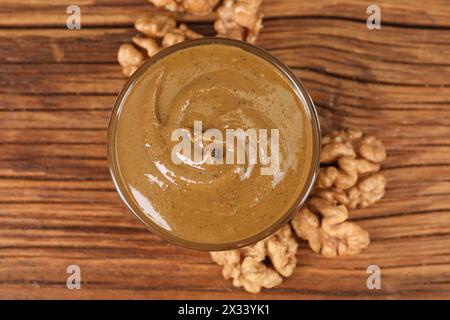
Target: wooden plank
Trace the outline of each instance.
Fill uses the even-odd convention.
[[[264,30],[257,43],[271,51],[291,67],[321,69],[325,64],[329,73],[337,72],[340,76],[376,82],[385,82],[394,83],[401,78],[403,84],[416,85],[426,83],[430,85],[443,85],[448,84],[446,77],[438,78],[442,82],[436,82],[437,78],[431,76],[437,73],[450,74],[450,32],[446,30],[404,29],[397,27],[385,27],[382,32],[367,30],[365,24],[351,21],[337,21],[318,18],[314,19],[294,19],[267,21]],[[1,52],[7,62],[15,63],[31,61],[45,63],[59,62],[76,63],[117,63],[116,55],[118,47],[123,43],[129,42],[132,35],[137,34],[132,28],[109,29],[105,28],[74,31],[57,29],[51,32],[45,29],[32,29],[0,30],[0,40],[6,42]],[[427,42],[432,34],[436,42]],[[206,25],[200,32],[208,33]],[[17,55],[17,50],[23,51],[22,55]],[[389,53],[386,52],[386,46],[390,47]],[[422,46],[416,46],[419,41]]]
[[[369,4],[356,0],[325,0],[307,1],[285,0],[268,0],[263,3],[262,10],[267,18],[292,17],[306,17],[317,16],[343,20],[350,19],[365,22],[368,16],[366,11]],[[376,3],[381,7],[383,22],[387,24],[403,25],[407,27],[426,27],[433,28],[450,26],[450,14],[448,10],[448,4],[444,1],[436,0],[411,2],[407,0],[380,0]],[[55,0],[50,2],[19,0],[0,0],[0,26],[35,26],[39,25],[65,27],[67,18],[66,9],[69,4],[63,0]],[[91,26],[104,25],[113,26],[133,23],[137,15],[144,14],[150,14],[164,11],[147,4],[145,0],[80,0],[76,2],[80,7],[82,15],[82,26]],[[210,21],[214,20],[214,14],[204,17],[197,17],[189,15],[180,16],[181,20],[194,21]]]
[[[340,128],[360,129],[379,136],[387,146],[388,157],[383,167],[388,183],[386,197],[374,207],[350,212],[351,217],[371,232],[372,244],[359,256],[328,259],[309,251],[308,245],[301,241],[296,272],[279,287],[254,296],[232,287],[220,274],[220,268],[211,261],[207,253],[174,247],[148,232],[125,208],[114,189],[109,175],[106,157],[106,131],[114,99],[125,80],[116,61],[117,48],[135,34],[131,23],[142,13],[156,11],[143,0],[81,0],[83,30],[70,31],[65,28],[67,3],[57,0],[50,2],[0,0],[0,298],[215,298],[219,299],[390,298],[450,298],[450,14],[444,1],[379,1],[382,11],[383,30],[368,31],[365,25],[367,4],[355,0],[327,1],[265,0],[263,8],[267,18],[258,43],[289,65],[304,83],[318,107],[324,131]],[[69,264],[81,265],[83,277],[82,290],[66,290],[66,269]],[[366,289],[367,269],[368,264],[378,264],[382,270],[382,290],[374,292]],[[180,18],[201,33],[212,34],[212,15],[200,18],[184,15]]]

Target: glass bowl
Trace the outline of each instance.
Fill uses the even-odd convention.
[[[111,115],[108,130],[108,138],[107,147],[109,167],[114,185],[121,199],[129,210],[151,231],[171,243],[188,248],[209,251],[217,251],[237,249],[257,242],[271,235],[290,220],[304,203],[313,188],[318,171],[320,159],[320,126],[318,116],[314,105],[307,91],[290,69],[265,50],[245,42],[230,39],[216,38],[205,38],[185,41],[165,49],[152,57],[135,72],[126,83],[116,99]],[[300,100],[311,123],[313,144],[312,153],[312,161],[307,180],[295,204],[268,227],[257,234],[250,235],[246,238],[238,241],[226,243],[204,243],[189,241],[178,236],[163,228],[155,222],[139,208],[128,191],[120,172],[117,158],[116,131],[118,121],[124,102],[137,80],[157,61],[177,51],[189,48],[209,44],[215,44],[226,45],[240,48],[270,63],[287,81]]]

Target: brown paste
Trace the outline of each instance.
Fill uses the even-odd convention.
[[[307,181],[312,164],[312,125],[304,106],[287,80],[275,67],[258,56],[236,47],[220,44],[204,44],[176,51],[154,63],[133,85],[124,100],[118,121],[116,135],[117,160],[121,178],[127,186],[127,191],[137,206],[157,224],[182,239],[203,243],[225,243],[238,241],[256,234],[272,225],[296,203]],[[244,175],[250,164],[204,164],[199,166],[172,163],[171,151],[177,141],[171,141],[171,133],[178,128],[192,129],[194,121],[202,121],[203,130],[208,128],[279,129],[280,171],[275,175],[261,175],[259,168],[263,164],[257,163],[249,175]]]

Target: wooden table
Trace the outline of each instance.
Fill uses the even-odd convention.
[[[125,81],[116,60],[117,48],[135,33],[132,24],[139,15],[158,11],[143,0],[80,0],[82,30],[69,30],[65,27],[67,0],[38,1],[0,0],[0,298],[248,298],[252,299],[285,298],[450,298],[450,13],[448,1],[378,0],[382,13],[382,30],[369,30],[366,26],[368,0],[265,0],[263,7],[266,18],[258,43],[288,64],[303,81],[316,104],[321,117],[323,129],[344,128],[362,129],[381,138],[387,147],[388,157],[383,169],[388,181],[387,197],[372,208],[350,212],[352,217],[370,232],[373,244],[359,256],[328,259],[311,252],[305,243],[300,244],[296,273],[276,289],[253,295],[232,287],[206,253],[174,247],[151,234],[123,207],[110,180],[106,157],[106,131],[110,112],[116,95]],[[212,35],[213,16],[198,18],[184,15],[183,19],[197,31]],[[80,265],[82,275],[82,290],[68,290],[66,268],[72,264]],[[382,290],[368,290],[366,268],[372,264],[380,266],[382,273]]]

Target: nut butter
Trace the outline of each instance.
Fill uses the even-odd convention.
[[[262,49],[234,40],[214,38],[188,41],[169,48],[152,58],[133,75],[119,95],[111,118],[108,141],[108,153],[113,180],[120,195],[130,210],[149,228],[171,242],[188,247],[213,251],[236,248],[260,240],[276,230],[292,216],[305,199],[313,183],[318,165],[319,127],[314,107],[306,91],[287,68]],[[275,136],[273,130],[277,130],[277,169],[270,174],[261,174],[268,163],[244,161],[225,162],[185,161],[176,164],[171,157],[178,142],[173,140],[173,132],[182,129],[190,138],[212,127],[224,132],[228,129],[256,129],[260,133],[270,132],[268,139]],[[234,148],[225,144],[218,152],[211,153],[215,158]],[[193,141],[193,153],[195,153],[197,140]],[[269,148],[266,155],[275,151]],[[248,161],[248,149],[244,156]],[[193,128],[200,123],[202,128]]]

